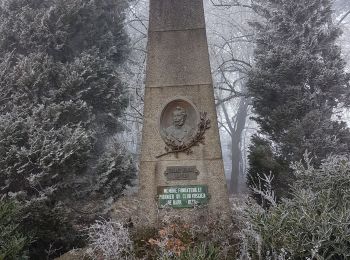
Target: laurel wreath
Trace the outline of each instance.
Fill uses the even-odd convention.
[[[176,157],[179,152],[186,152],[188,155],[194,152],[190,149],[194,146],[198,146],[200,144],[205,144],[205,138],[204,133],[205,135],[206,130],[210,128],[210,119],[207,118],[207,112],[201,112],[200,115],[200,121],[198,124],[197,131],[191,141],[180,145],[176,145],[175,140],[169,139],[171,138],[164,137],[164,141],[166,145],[165,150],[167,151],[166,152],[155,157],[158,158],[170,154],[174,154],[176,155]]]

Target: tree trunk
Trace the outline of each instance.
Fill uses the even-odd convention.
[[[246,98],[242,97],[240,100],[235,122],[234,123],[234,130],[231,136],[231,150],[232,148],[231,159],[232,163],[231,178],[229,186],[229,190],[230,194],[237,194],[241,193],[244,189],[244,187],[240,187],[240,184],[243,185],[245,184],[245,181],[241,182],[240,180],[244,175],[243,159],[240,145],[243,131],[245,127],[247,114],[248,114],[248,106],[249,102]]]

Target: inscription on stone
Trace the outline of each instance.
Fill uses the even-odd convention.
[[[168,181],[169,180],[196,180],[198,175],[199,175],[199,171],[196,168],[196,166],[169,166],[164,173]]]
[[[160,208],[168,206],[175,208],[189,208],[200,205],[207,205],[209,197],[208,194],[208,185],[187,185],[185,186],[158,186],[158,203]]]

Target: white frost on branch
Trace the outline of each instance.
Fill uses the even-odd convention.
[[[101,255],[105,260],[114,259],[131,259],[131,253],[133,248],[133,244],[130,238],[129,231],[120,223],[109,220],[102,219],[97,221],[87,229],[88,236],[89,242],[89,247],[86,252],[94,259],[101,259]]]

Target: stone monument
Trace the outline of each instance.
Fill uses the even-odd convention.
[[[144,123],[143,127],[139,182],[140,215],[144,218],[144,224],[157,224],[162,217],[164,212],[170,208],[185,221],[196,222],[206,220],[209,214],[216,214],[223,217],[228,216],[230,209],[228,198],[221,151],[217,120],[206,35],[204,13],[202,0],[150,0],[150,13],[146,83],[144,103]]]

